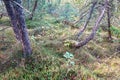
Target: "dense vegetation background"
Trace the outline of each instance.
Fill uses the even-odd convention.
[[[16,40],[15,34],[14,34],[11,23],[4,5],[3,1],[0,1],[0,80],[119,80],[120,78],[120,21],[120,5],[119,0],[63,0],[23,0],[22,5],[16,4],[24,10],[27,28],[28,28],[29,37],[32,49],[32,54],[29,58],[25,59],[23,57],[23,48],[20,42]],[[102,13],[105,13],[101,19]],[[98,24],[99,18],[101,20]],[[75,46],[79,44],[81,46]]]

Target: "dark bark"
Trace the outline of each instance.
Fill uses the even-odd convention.
[[[13,27],[12,27],[16,36],[17,40],[21,41],[19,29],[17,25],[17,21],[14,9],[13,8],[11,1],[7,0],[3,0],[6,7],[6,9],[11,20],[11,23]]]
[[[108,37],[110,41],[112,40],[111,29],[110,30],[111,26],[110,18],[111,18],[110,14],[109,1],[107,0],[107,6],[108,4],[107,9],[107,15],[108,21],[107,19],[108,23]]]
[[[31,14],[29,18],[29,20],[32,20],[34,15],[34,13],[37,7],[38,1],[39,0],[35,0],[35,3]]]
[[[30,43],[27,30],[25,21],[24,17],[24,13],[22,8],[16,5],[14,5],[14,7],[16,12],[19,28],[20,26],[20,30],[22,41],[24,52],[24,57],[29,56],[30,56],[32,52],[31,49]],[[21,4],[21,0],[16,0],[17,3]]]
[[[29,39],[27,30],[24,17],[23,9],[16,4],[12,3],[12,1],[10,0],[3,0],[5,4],[9,17],[10,17],[14,32],[16,34],[16,38],[20,41],[23,46],[24,53],[24,57],[26,57],[30,56],[32,52],[30,44],[30,40]],[[21,0],[13,0],[15,1],[19,4],[21,5]]]

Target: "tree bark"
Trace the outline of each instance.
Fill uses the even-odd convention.
[[[108,27],[108,38],[111,42],[112,38],[111,34],[111,30],[110,27],[111,29],[111,25],[110,18],[111,18],[109,5],[109,1],[107,0],[107,15]]]
[[[88,37],[83,41],[76,44],[75,45],[76,48],[82,47],[82,46],[86,45],[89,41],[93,39],[95,35],[97,30],[98,30],[99,26],[98,26],[102,19],[105,13],[106,7],[107,5],[105,0],[105,5],[103,10],[102,11],[95,24],[92,30],[92,32],[89,37]]]
[[[39,0],[35,0],[35,3],[31,14],[29,20],[32,20],[34,15],[34,13],[37,7],[38,1]]]
[[[81,29],[77,36],[79,37],[85,30],[90,20],[93,13],[94,8],[97,3],[97,0],[94,0],[90,9],[90,11],[87,19],[82,30]]]
[[[32,50],[30,44],[30,40],[29,39],[27,30],[25,21],[24,16],[23,9],[16,4],[12,3],[12,1],[10,0],[3,0],[5,4],[9,17],[10,17],[14,32],[16,34],[16,38],[20,41],[23,46],[24,56],[25,58],[31,55],[32,54]],[[19,4],[21,5],[21,0],[13,0],[15,1]]]
[[[17,24],[17,20],[16,15],[10,0],[3,0],[7,11],[9,18],[10,16],[11,23],[13,27],[12,27],[14,31],[15,35],[17,39],[17,40],[21,41],[19,29]]]

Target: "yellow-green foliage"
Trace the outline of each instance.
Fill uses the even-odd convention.
[[[119,68],[120,58],[112,58],[108,59],[105,57],[107,53],[108,54],[110,55],[110,54],[114,53],[114,48],[113,44],[116,46],[115,42],[114,44],[113,42],[110,47],[107,42],[101,43],[97,43],[96,41],[92,41],[87,45],[86,46],[79,49],[75,49],[70,47],[71,43],[73,43],[74,45],[73,35],[76,34],[77,29],[65,28],[61,28],[54,26],[50,29],[51,28],[45,28],[35,35],[31,33],[36,29],[33,29],[29,30],[30,36],[31,45],[33,50],[33,53],[30,59],[26,61],[23,67],[20,67],[19,65],[22,58],[22,48],[20,44],[17,44],[16,46],[17,41],[15,39],[14,34],[11,28],[6,30],[5,32],[5,36],[7,36],[6,40],[7,40],[13,44],[8,44],[13,46],[11,47],[9,47],[5,52],[13,55],[8,58],[11,60],[5,60],[10,62],[5,64],[0,64],[1,65],[3,69],[1,74],[0,75],[0,80],[66,80],[102,80],[110,80],[115,79],[115,80],[119,79],[120,74],[118,73],[120,72]],[[63,56],[66,52],[72,53],[72,54],[74,57],[73,58],[69,60],[67,59]],[[73,66],[69,64],[70,60],[72,62],[74,62]],[[4,69],[3,67],[2,65],[4,65]],[[12,50],[12,52],[9,51]]]
[[[120,38],[120,28],[114,27],[116,26],[111,26],[111,30],[114,36],[116,36]]]
[[[113,79],[116,80],[120,78],[120,71],[119,67],[120,63],[120,58],[116,57],[114,58],[112,58],[104,59],[102,63],[97,62],[93,64],[94,66],[95,67],[93,72],[100,77],[107,78],[108,76],[110,80],[111,77],[111,80]]]
[[[0,19],[0,24],[4,25],[8,25],[9,26],[10,25],[10,21],[8,17],[2,17],[4,18]]]

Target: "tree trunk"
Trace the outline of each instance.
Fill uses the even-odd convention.
[[[19,6],[17,4],[13,4],[11,0],[3,0],[5,4],[8,14],[11,20],[11,22],[13,26],[14,33],[16,34],[16,38],[20,41],[23,46],[24,53],[24,57],[26,57],[30,56],[32,52],[30,44],[30,40],[29,39],[27,30],[24,17],[23,9]],[[15,1],[19,4],[21,5],[21,0],[13,0]]]
[[[82,47],[82,46],[86,45],[89,41],[93,39],[99,27],[100,26],[98,26],[102,19],[105,13],[106,8],[107,4],[105,3],[104,9],[102,11],[100,15],[96,21],[96,22],[92,30],[92,33],[89,35],[91,36],[89,36],[83,41],[76,44],[75,45],[76,48]],[[105,2],[106,2],[106,1],[105,0]]]
[[[14,10],[10,0],[3,0],[6,7],[6,9],[10,18],[11,22],[11,23],[13,27],[12,27],[16,36],[17,40],[21,41],[20,35],[19,28],[17,24],[16,14]]]
[[[111,29],[111,25],[110,18],[111,18],[109,5],[109,1],[107,0],[107,6],[108,4],[107,9],[107,15],[108,21],[107,19],[108,23],[108,38],[111,42],[112,38],[111,34],[111,30],[110,27]]]
[[[98,3],[96,2],[98,1],[94,0],[90,9],[88,17],[85,23],[83,29],[82,27],[82,31],[81,29],[77,36],[79,37],[85,30],[88,24],[89,23],[93,13],[95,5]]]
[[[34,13],[37,7],[38,1],[39,0],[35,0],[35,3],[31,14],[29,19],[32,20],[34,15]]]

